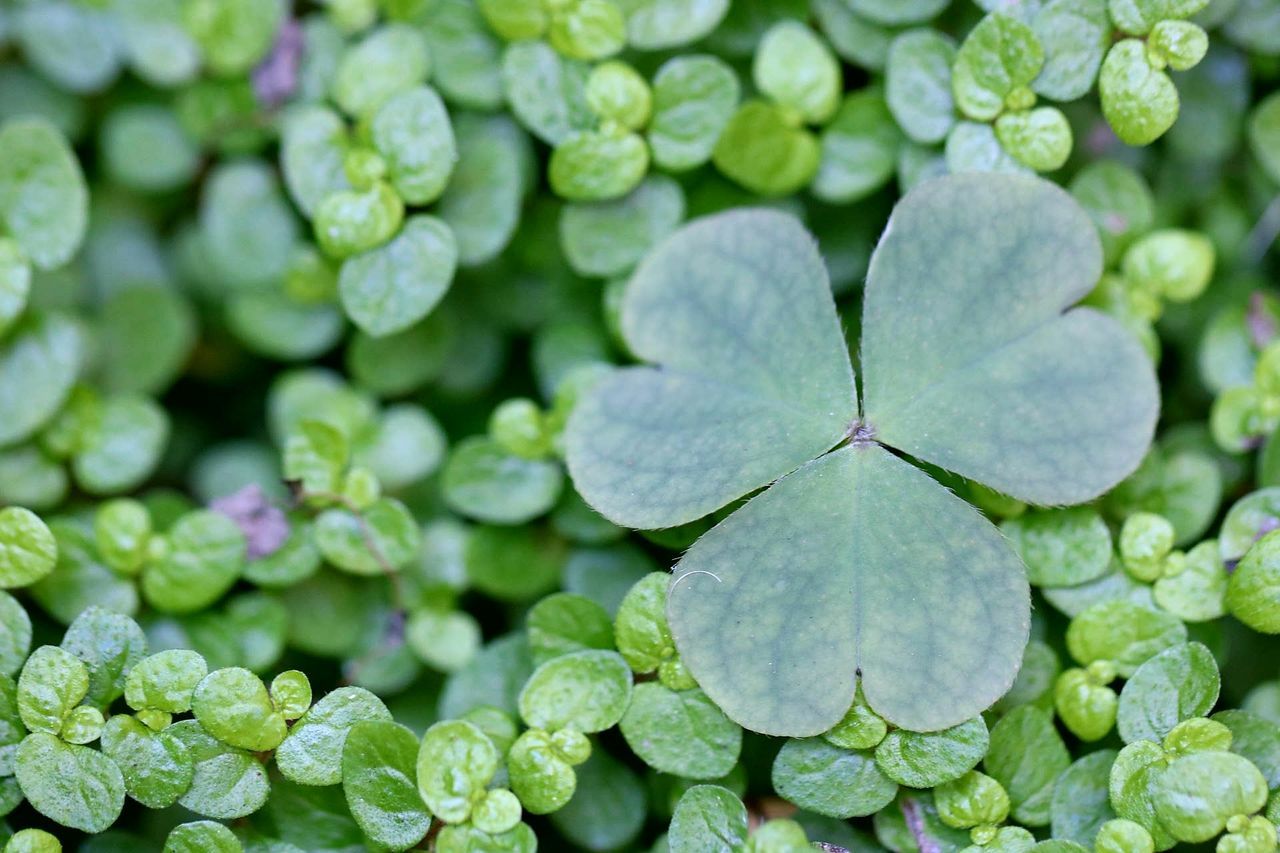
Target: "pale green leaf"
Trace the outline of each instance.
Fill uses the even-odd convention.
[[[611,277],[627,273],[641,260],[652,245],[669,234],[683,220],[685,209],[684,195],[678,183],[664,176],[650,176],[624,198],[605,202],[565,205],[561,212],[559,223],[560,240],[569,264],[581,275],[595,277]]]
[[[574,132],[554,148],[547,172],[548,181],[556,194],[570,201],[602,201],[621,197],[636,187],[646,174],[649,163],[649,150],[642,137],[635,133],[615,133],[593,130]]]
[[[129,286],[112,293],[102,306],[98,331],[98,345],[101,349],[104,389],[114,393],[156,394],[168,387],[181,371],[194,345],[197,333],[196,318],[191,306],[183,295],[167,287]]]
[[[748,100],[734,113],[722,131],[713,150],[713,162],[719,171],[746,189],[764,196],[783,196],[800,190],[811,181],[819,166],[821,156],[819,144],[814,135],[793,121],[794,116],[783,107],[763,100]]]
[[[613,623],[607,611],[597,603],[586,597],[571,593],[555,593],[544,598],[530,609],[525,620],[531,650],[535,663],[540,664],[560,655],[590,649],[612,650],[614,646]]]
[[[1109,0],[1108,9],[1111,18],[1117,28],[1125,33],[1135,35],[1146,35],[1157,23],[1165,20],[1186,18],[1198,12],[1209,4],[1210,0]]]
[[[898,25],[928,21],[941,12],[947,5],[947,0],[844,0],[857,13],[869,19],[883,24]]]
[[[1007,153],[1021,164],[1038,172],[1054,171],[1062,167],[1071,153],[1073,141],[1071,129],[1064,114],[1055,107],[1040,107],[1032,110],[1004,113],[998,118],[995,125],[997,139]]]
[[[496,442],[485,436],[473,436],[459,443],[450,453],[441,477],[441,489],[446,504],[456,512],[486,523],[511,525],[525,523],[549,511],[559,497],[563,483],[563,474],[559,462],[549,459],[526,459],[506,451]]]
[[[1095,509],[1086,507],[1068,509],[1033,510],[1003,523],[1001,529],[1010,539],[1026,565],[1029,582],[1038,586],[1072,586],[1099,578],[1110,567],[1112,552],[1111,534],[1105,522]]]
[[[345,124],[340,116],[328,108],[317,105],[301,105],[287,112],[281,124],[280,161],[286,186],[292,198],[304,214],[311,216],[324,198],[331,193],[352,189],[343,169],[343,160],[347,143]]]
[[[1060,775],[1053,789],[1051,803],[1052,833],[1054,837],[1073,840],[1083,844],[1091,844],[1101,825],[1114,817],[1109,798],[1109,773],[1117,752],[1105,749],[1090,753],[1077,760]]]
[[[805,25],[794,21],[783,21],[771,27],[755,50],[752,69],[756,88],[776,104],[796,111],[805,123],[824,124],[836,110],[842,84],[839,64],[824,41]]]
[[[0,335],[8,330],[26,309],[31,290],[32,268],[25,254],[15,241],[10,238],[0,238]]]
[[[1159,400],[1150,361],[1132,337],[1113,320],[1089,309],[1065,310],[1091,290],[1101,272],[1101,251],[1092,224],[1067,193],[1042,180],[1021,176],[959,175],[919,185],[898,205],[871,262],[864,304],[862,354],[865,419],[879,441],[1022,500],[1047,504],[1076,503],[1091,499],[1120,481],[1139,464],[1151,441]]]
[[[91,440],[72,460],[72,469],[77,483],[88,492],[95,494],[113,494],[132,490],[149,477],[159,462],[169,437],[169,418],[164,409],[150,398],[137,395],[112,396],[103,402],[100,412],[100,421]]]
[[[531,152],[528,137],[509,119],[502,116],[480,116],[457,115],[454,125],[460,159],[455,168],[448,187],[438,203],[437,213],[451,228],[456,241],[458,262],[464,266],[473,266],[490,260],[507,245],[519,220],[521,202],[531,168]]]
[[[1045,62],[1031,86],[1039,95],[1059,101],[1072,101],[1085,95],[1093,85],[1109,42],[1110,26],[1105,0],[1049,0],[1029,22],[1044,50]]]
[[[110,17],[105,9],[55,0],[51,2],[25,4],[14,13],[13,31],[23,48],[26,60],[35,68],[62,88],[81,93],[96,91],[110,83],[118,72],[120,56]]]
[[[447,720],[434,724],[424,735],[416,760],[417,784],[422,800],[435,816],[446,822],[458,823],[468,819],[473,804],[498,769],[501,757],[493,743],[477,726],[462,720]]]
[[[847,96],[821,135],[822,159],[813,184],[813,193],[824,201],[841,204],[859,200],[884,186],[894,174],[902,136],[886,104],[882,90],[870,87]]]
[[[1113,45],[1106,55],[1099,75],[1098,88],[1104,115],[1116,135],[1126,144],[1135,146],[1150,144],[1172,126],[1179,113],[1179,96],[1175,86],[1167,74],[1149,64],[1144,43],[1136,39],[1126,39]]]
[[[1280,789],[1280,723],[1251,711],[1232,709],[1213,714],[1212,720],[1227,727],[1231,733],[1231,751],[1245,757],[1262,772],[1271,790]]]
[[[1007,152],[997,136],[993,126],[988,124],[963,120],[957,122],[948,135],[945,144],[945,156],[946,170],[953,174],[968,172],[986,172],[1027,173],[1029,169]]]
[[[1252,546],[1231,574],[1226,596],[1227,607],[1234,616],[1257,631],[1273,634],[1280,632],[1280,537],[1269,533]]]
[[[615,522],[648,529],[689,522],[777,478],[838,442],[856,413],[852,374],[836,318],[825,271],[812,239],[790,217],[760,210],[735,212],[701,220],[677,231],[646,256],[628,286],[622,310],[623,330],[632,351],[660,367],[627,369],[601,380],[577,404],[566,433],[568,464],[579,492],[595,509]]]
[[[952,88],[957,106],[966,116],[978,121],[991,121],[1007,108],[1015,105],[1008,100],[1019,89],[1029,86],[1044,65],[1044,51],[1032,28],[1015,18],[999,13],[993,13],[984,17],[968,34],[957,52],[952,71]]]
[[[947,136],[955,121],[955,110],[952,92],[952,66],[956,53],[955,44],[945,36],[932,30],[924,29],[910,31],[897,37],[890,46],[885,67],[887,105],[906,135],[916,142],[927,144],[940,142]]]
[[[1068,650],[1080,665],[1087,665],[1100,659],[1114,664],[1119,675],[1126,678],[1131,676],[1139,666],[1162,651],[1185,641],[1187,634],[1186,626],[1171,614],[1122,599],[1111,599],[1094,604],[1073,619],[1067,630],[1066,639]]]
[[[503,53],[502,76],[504,88],[512,113],[519,122],[541,140],[552,145],[557,145],[576,132],[591,129],[595,118],[586,104],[585,89],[589,66],[584,63],[562,57],[543,41],[530,40],[511,43]]]
[[[1210,840],[1224,829],[1227,820],[1234,815],[1249,815],[1262,809],[1267,799],[1267,784],[1260,771],[1246,759],[1233,753],[1209,751],[1182,756],[1174,760],[1157,775],[1151,794],[1156,816],[1164,828],[1176,839],[1187,842],[1201,842]]]
[[[12,677],[20,670],[28,655],[32,639],[32,625],[29,615],[17,599],[7,593],[0,591],[0,676]]]
[[[357,515],[349,509],[335,508],[324,511],[317,520],[315,530],[315,543],[321,554],[335,567],[353,574],[368,576],[377,575],[403,567],[417,555],[421,542],[421,531],[411,514],[400,502],[390,498],[380,498]]]
[[[351,116],[362,117],[370,114],[395,94],[425,82],[430,73],[431,63],[425,36],[419,29],[401,23],[391,23],[375,30],[344,52],[331,85],[331,94],[335,102]]]
[[[157,104],[139,104],[125,106],[112,110],[104,120],[99,132],[99,145],[105,170],[116,181],[128,188],[145,193],[160,193],[176,189],[190,181],[199,163],[199,150],[194,140],[186,134],[172,108]]]
[[[917,469],[874,445],[837,450],[781,480],[697,541],[677,567],[667,611],[682,658],[702,687],[732,718],[754,731],[798,735],[821,733],[839,721],[852,702],[858,669],[869,705],[893,724],[928,731],[955,725],[990,705],[1011,686],[1028,631],[1027,590],[1021,564],[1002,538],[975,511]],[[938,566],[947,566],[947,583],[934,581]],[[790,546],[795,540],[807,543],[801,552]]]
[[[1274,182],[1280,185],[1280,94],[1273,94],[1262,101],[1254,108],[1249,118],[1248,133],[1249,142],[1254,155]]]
[[[205,63],[215,75],[230,76],[248,72],[270,50],[285,13],[286,4],[278,0],[214,0],[210,2],[185,4],[183,19],[187,33],[197,42]]]
[[[125,684],[125,700],[135,710],[154,709],[170,713],[182,713],[191,709],[192,692],[208,673],[207,664],[199,653],[184,649],[170,649],[151,655],[138,662],[129,670]]]

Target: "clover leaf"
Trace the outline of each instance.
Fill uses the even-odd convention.
[[[862,326],[863,403],[858,405],[851,365],[821,258],[810,235],[785,214],[761,210],[736,211],[695,221],[667,238],[639,265],[622,300],[621,327],[630,351],[657,366],[628,367],[607,375],[582,396],[566,429],[567,463],[577,488],[590,505],[613,522],[642,529],[679,526],[770,485],[695,543],[679,564],[669,593],[668,616],[682,659],[707,694],[735,721],[755,731],[798,736],[822,733],[843,718],[860,680],[870,707],[898,727],[927,731],[947,728],[974,716],[1010,688],[1028,632],[1028,588],[1021,562],[1001,535],[973,509],[899,454],[950,470],[1023,501],[1041,504],[1081,503],[1099,495],[1137,467],[1150,442],[1158,406],[1155,380],[1146,354],[1116,322],[1088,308],[1067,309],[1092,289],[1101,272],[1101,248],[1091,221],[1067,194],[1040,180],[1018,175],[956,175],[921,184],[900,202],[869,265]]]

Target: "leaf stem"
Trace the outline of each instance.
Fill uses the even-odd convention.
[[[930,837],[927,833],[918,802],[914,798],[906,797],[901,801],[900,806],[906,825],[916,843],[919,853],[941,853],[941,848],[937,841]]]
[[[403,586],[397,570],[389,561],[378,544],[362,511],[346,496],[338,493],[325,491],[315,492],[306,491],[298,481],[286,481],[298,504],[303,504],[312,499],[334,503],[345,509],[355,518],[365,545],[391,585],[395,608],[402,613],[407,609]]]

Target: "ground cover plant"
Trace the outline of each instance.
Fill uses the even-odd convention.
[[[1280,0],[14,0],[0,7],[0,851],[468,851],[1152,853],[1165,850],[1275,853],[1280,834]]]

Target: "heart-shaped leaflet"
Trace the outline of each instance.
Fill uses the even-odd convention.
[[[859,415],[849,360],[817,247],[796,220],[775,211],[733,211],[686,225],[649,253],[629,284],[622,311],[623,332],[636,355],[658,365],[619,370],[583,396],[566,435],[569,469],[583,498],[615,523],[654,528],[688,522],[778,480],[696,542],[679,564],[669,592],[668,615],[682,658],[705,691],[737,722],[759,732],[797,736],[816,734],[838,722],[852,701],[859,677],[870,706],[900,728],[935,731],[971,718],[1006,692],[1018,668],[1030,621],[1028,587],[1020,560],[989,521],[891,448],[1035,503],[1073,503],[1093,498],[1134,470],[1150,441],[1159,404],[1152,367],[1136,342],[1114,321],[1090,309],[1063,310],[1086,293],[1102,271],[1099,241],[1088,218],[1066,193],[1046,181],[1021,175],[959,175],[921,184],[900,202],[872,259],[863,308],[864,413]]]

